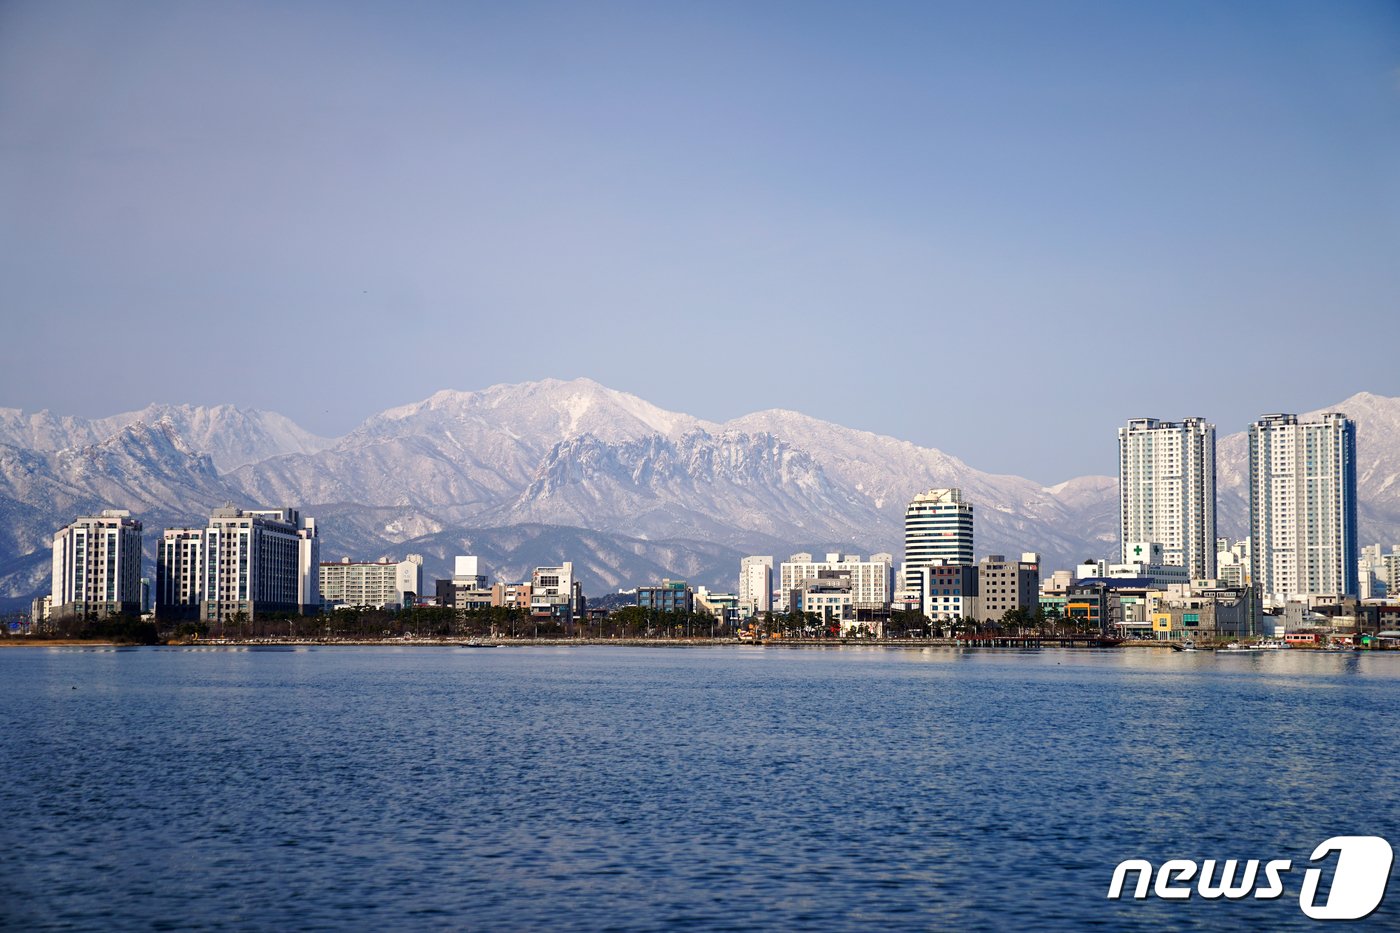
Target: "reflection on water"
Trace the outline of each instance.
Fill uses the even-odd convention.
[[[0,778],[10,793],[0,832],[0,925],[27,928],[439,928],[710,929],[1105,928],[1303,928],[1295,876],[1277,902],[1111,902],[1104,898],[1114,865],[1125,858],[1306,858],[1315,844],[1334,834],[1400,835],[1387,798],[1398,777],[1395,704],[1400,657],[1289,651],[1227,656],[1141,650],[1032,652],[941,649],[592,649],[313,648],[294,651],[0,651]],[[1371,921],[1396,926],[1400,898]]]

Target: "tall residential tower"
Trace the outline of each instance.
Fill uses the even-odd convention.
[[[156,616],[162,620],[199,618],[206,579],[205,560],[205,528],[165,528],[158,550],[155,605]]]
[[[1181,422],[1166,422],[1141,417],[1118,429],[1120,460],[1120,562],[1128,563],[1139,557],[1128,553],[1129,546],[1139,542],[1161,543],[1165,565],[1186,567],[1192,578],[1214,578],[1216,570],[1216,515],[1215,426],[1199,418],[1188,418]]]
[[[54,618],[94,619],[125,614],[135,616],[141,612],[141,590],[143,525],[125,510],[104,510],[99,515],[80,517],[55,533],[52,548],[52,580],[51,613]]]
[[[319,580],[319,547],[314,519],[301,516],[298,510],[291,508],[251,510],[228,507],[214,509],[202,536],[205,549],[203,564],[205,579],[201,595],[201,619],[224,622],[243,615],[250,620],[261,614],[314,614],[320,611]]]
[[[1359,557],[1355,422],[1338,413],[1326,413],[1318,421],[1300,422],[1295,414],[1269,414],[1252,424],[1248,431],[1250,524],[1253,547],[1253,579],[1265,601],[1277,605],[1293,598],[1311,596],[1336,597],[1357,595],[1357,571]]]

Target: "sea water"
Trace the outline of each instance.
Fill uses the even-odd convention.
[[[0,926],[19,929],[564,929],[568,930],[1269,929],[1312,927],[1298,907],[1299,882],[1313,846],[1334,835],[1378,835],[1400,844],[1393,794],[1400,783],[1400,655],[1287,651],[1232,655],[1131,650],[789,649],[741,647],[606,648],[0,649]],[[1275,900],[1108,900],[1114,866],[1127,859],[1294,859],[1285,895]],[[1360,926],[1400,928],[1400,893]]]

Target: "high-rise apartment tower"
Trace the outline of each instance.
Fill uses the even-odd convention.
[[[52,548],[52,581],[51,612],[53,617],[92,619],[122,614],[137,615],[141,611],[142,523],[124,510],[104,510],[99,515],[80,517],[55,533]]]
[[[165,528],[157,554],[155,612],[161,620],[199,618],[207,575],[204,567],[205,553],[205,528]]]
[[[315,519],[301,516],[298,510],[289,508],[252,510],[229,507],[214,509],[203,535],[205,580],[201,600],[201,618],[207,621],[228,621],[242,615],[250,620],[261,613],[312,614],[320,611],[319,580],[319,543],[316,536]]]
[[[1357,596],[1357,572],[1359,556],[1355,422],[1340,413],[1329,413],[1307,423],[1290,414],[1269,414],[1252,424],[1248,431],[1250,524],[1253,547],[1253,580],[1265,601],[1277,605],[1293,598],[1308,596]]]
[[[1192,578],[1214,578],[1216,569],[1216,519],[1215,426],[1195,417],[1176,423],[1141,417],[1118,429],[1120,461],[1120,562],[1129,563],[1141,556],[1128,553],[1129,546],[1143,542],[1162,544],[1164,564],[1185,567]]]

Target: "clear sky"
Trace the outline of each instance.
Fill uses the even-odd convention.
[[[1126,3],[519,2],[481,3],[0,3],[0,405],[99,416],[161,400],[277,409],[322,434],[341,434],[370,413],[445,389],[584,375],[667,407],[718,420],[776,406],[942,448],[980,468],[1048,481],[1116,470],[1115,426],[1132,416],[1208,416],[1227,434],[1262,412],[1314,409],[1363,390],[1400,396],[1400,5],[1394,2]]]

